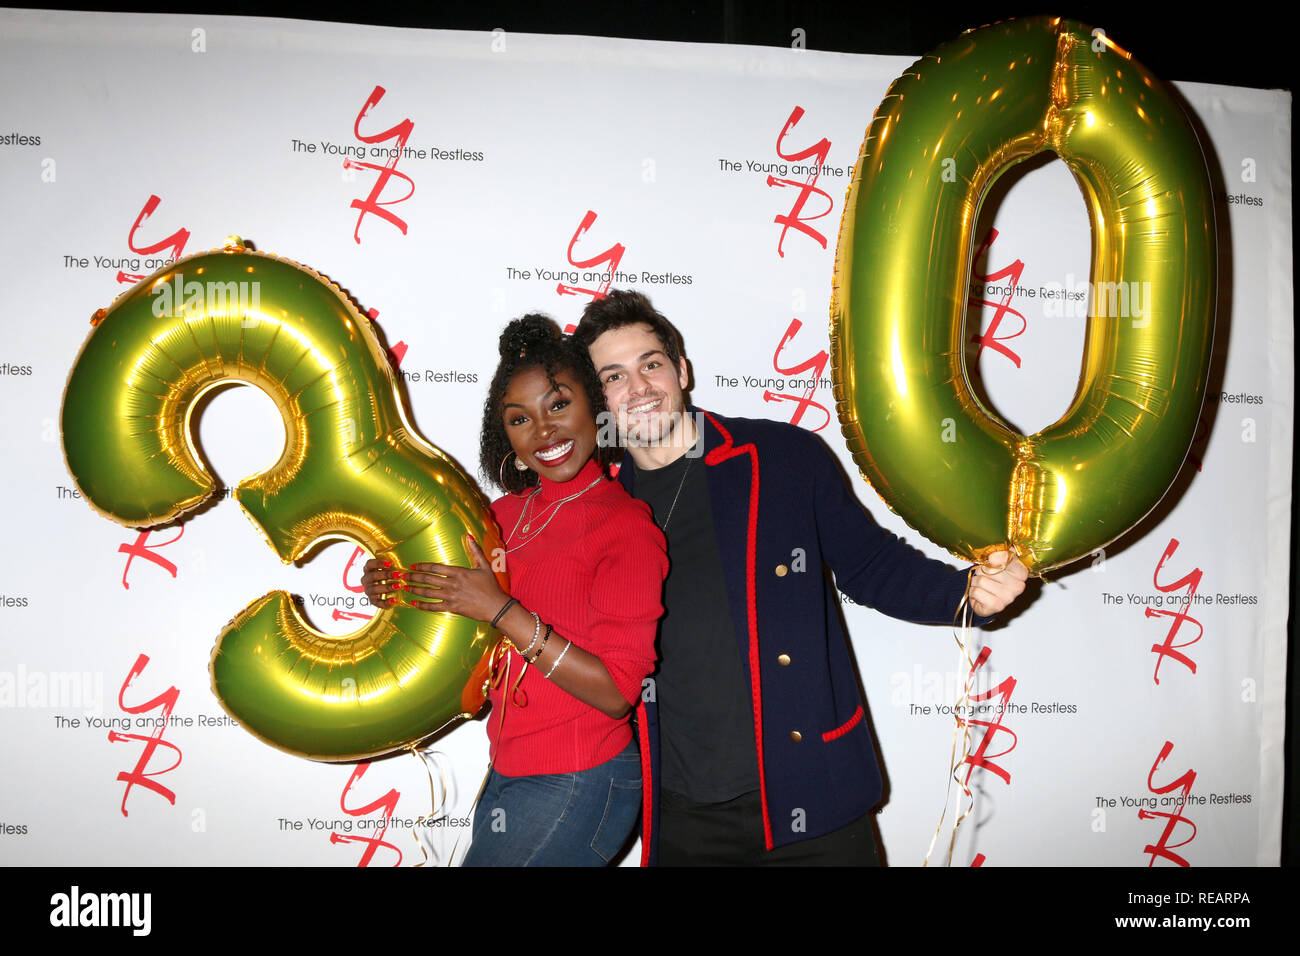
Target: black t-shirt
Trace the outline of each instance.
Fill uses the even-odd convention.
[[[634,471],[632,495],[648,503],[667,540],[670,570],[665,583],[663,601],[666,610],[659,627],[659,665],[655,677],[661,748],[661,787],[698,803],[720,803],[759,788],[751,695],[728,604],[725,580],[714,524],[705,465],[697,448],[662,469]]]

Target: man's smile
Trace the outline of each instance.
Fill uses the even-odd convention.
[[[663,401],[663,396],[658,396],[648,400],[644,400],[626,407],[629,414],[641,414],[652,411],[658,407]]]

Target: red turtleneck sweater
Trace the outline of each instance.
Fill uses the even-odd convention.
[[[661,593],[668,566],[664,537],[654,523],[648,506],[630,497],[618,482],[605,480],[556,508],[555,503],[580,491],[600,477],[600,466],[590,460],[570,482],[558,483],[544,479],[529,509],[530,532],[523,532],[525,497],[505,496],[493,502],[492,511],[506,539],[506,559],[513,597],[555,629],[551,639],[566,638],[601,660],[623,697],[635,706],[645,677],[654,670],[657,624],[662,612]],[[507,776],[576,772],[596,766],[619,754],[633,738],[627,718],[614,719],[563,691],[530,665],[520,686],[526,706],[512,704],[505,681],[490,692],[493,710],[488,719],[494,769]],[[511,650],[509,684],[513,685],[524,661]]]

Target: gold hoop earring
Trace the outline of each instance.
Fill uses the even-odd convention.
[[[515,464],[514,466],[517,471],[524,472],[528,471],[528,466],[521,461],[512,449],[503,459],[499,468],[499,486],[509,493],[513,494],[506,483],[504,473],[504,468],[506,463],[512,455],[515,455]]]

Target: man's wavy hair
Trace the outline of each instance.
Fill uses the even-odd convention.
[[[665,354],[676,370],[683,352],[680,333],[652,304],[644,294],[630,290],[611,290],[605,297],[591,301],[585,308],[573,337],[584,348],[589,349],[593,341],[605,332],[638,323],[647,324],[659,340]]]
[[[533,470],[519,471],[506,458],[513,455],[503,419],[504,395],[514,376],[522,370],[541,368],[554,387],[556,374],[569,371],[586,394],[600,438],[599,415],[605,411],[603,392],[585,346],[564,335],[553,320],[543,314],[528,314],[512,321],[501,334],[498,344],[500,362],[495,372],[484,404],[480,448],[480,471],[484,479],[514,495],[539,484],[539,477]],[[603,447],[598,444],[596,459],[607,475],[609,464],[621,457],[617,447]]]

